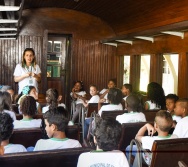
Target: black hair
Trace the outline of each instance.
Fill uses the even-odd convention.
[[[83,81],[79,80],[75,81],[73,84],[73,88],[77,82],[78,83],[81,85],[81,87],[80,91],[84,91],[85,90],[84,87]]]
[[[180,105],[184,108],[188,109],[188,98],[182,98],[180,99],[179,99],[175,102],[177,103],[178,102],[182,104]]]
[[[88,87],[90,88],[91,87],[97,88],[95,89],[98,90],[96,85],[92,84]]]
[[[7,92],[0,92],[0,112],[1,112],[6,109],[7,110],[11,110],[12,104],[11,99],[11,95]]]
[[[107,98],[112,104],[117,104],[121,103],[123,97],[122,92],[120,89],[116,88],[110,88],[108,93]]]
[[[97,143],[98,147],[104,151],[109,151],[114,150],[118,148],[118,146],[121,136],[122,127],[120,123],[114,119],[112,118],[104,118],[106,119],[101,119],[97,121],[96,126],[95,132],[94,133]]]
[[[13,130],[13,120],[10,116],[9,114],[5,113],[0,113],[0,141],[6,140],[10,138],[12,134]]]
[[[128,88],[131,93],[132,91],[132,85],[130,84],[125,84],[123,85],[127,90]]]
[[[20,105],[20,111],[21,111],[23,115],[27,115],[32,117],[33,116],[37,113],[36,103],[36,99],[35,101],[34,97],[30,96],[27,96],[23,97],[23,98]]]
[[[49,126],[53,124],[57,126],[57,130],[63,132],[65,132],[66,127],[68,126],[68,122],[69,122],[67,118],[65,117],[63,113],[56,108],[52,109],[49,109],[43,116],[44,120],[45,118],[49,124]]]
[[[159,84],[155,82],[152,82],[148,84],[147,89],[147,96],[150,101],[151,99],[151,102],[155,103],[160,106],[161,106],[161,109],[165,108],[165,96],[164,91],[160,84]]]
[[[126,98],[126,102],[128,106],[131,110],[135,112],[135,111],[139,112],[142,111],[142,105],[140,99],[139,100],[138,96],[134,95],[130,95]]]
[[[180,98],[175,94],[168,94],[166,97],[166,99],[170,99],[174,101],[174,103]]]
[[[50,104],[49,108],[53,108],[52,109],[57,107],[58,105],[58,98],[59,94],[57,90],[58,89],[51,88],[47,90],[46,93],[46,100],[48,104],[49,106]]]
[[[155,122],[158,124],[160,130],[164,132],[169,132],[172,127],[173,123],[173,120],[171,114],[165,110],[161,110],[156,113]],[[162,121],[157,122],[157,119],[156,118],[159,117],[165,119],[165,123]]]

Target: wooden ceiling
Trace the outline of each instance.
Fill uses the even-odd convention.
[[[184,30],[188,28],[187,19],[188,21],[188,1],[186,0],[134,0],[74,0],[24,0],[24,4],[23,9],[48,8],[64,8],[74,10],[92,15],[100,19],[111,27],[114,31],[116,35],[114,38],[105,40],[108,41],[118,39],[132,39],[136,35],[148,35],[150,36],[159,35],[161,30]],[[15,6],[19,6],[23,0],[0,0],[0,5],[5,5],[5,2],[14,2]],[[6,18],[5,14],[3,14],[3,18]],[[14,17],[18,17],[16,13]]]

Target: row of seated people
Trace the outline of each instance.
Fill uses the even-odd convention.
[[[63,152],[69,155],[70,153],[70,157],[65,159],[66,155],[65,154],[62,156],[66,163],[75,164],[73,166],[77,163],[78,166],[85,166],[103,163],[104,164],[112,164],[115,166],[128,166],[127,160],[120,151],[110,151],[118,148],[119,141],[122,137],[121,124],[111,118],[105,119],[99,119],[96,124],[95,141],[98,144],[96,149],[101,153],[97,155],[97,152],[92,152],[81,154],[79,161],[78,158],[79,154],[84,152],[91,151],[91,148],[85,149],[76,149],[61,151],[63,150],[57,151],[57,150],[50,152],[45,151],[38,153],[39,152],[27,154],[8,155],[0,158],[1,165],[5,165],[17,162],[21,160],[28,161],[28,159],[37,159],[36,162],[40,162],[40,164],[46,164],[45,158],[44,158],[46,154],[50,154],[53,157],[59,153]],[[160,140],[164,139],[159,136],[158,139],[149,137],[152,141],[152,142],[147,139],[147,143],[151,144],[150,148],[154,142],[152,149],[151,150],[155,159],[154,161],[152,157],[151,162],[151,166],[155,166],[156,162],[161,165],[161,158],[156,161],[157,157],[163,157],[163,161],[164,161],[164,155],[169,159],[169,155],[174,156],[173,162],[177,164],[179,160],[186,162],[186,157],[188,153],[187,150],[188,140],[180,139],[176,139],[173,141],[169,140],[165,142],[156,141],[155,143],[154,140]],[[153,134],[153,133],[156,130],[159,133],[157,134],[162,136],[161,132],[165,131],[165,133],[163,137],[168,136],[168,140],[170,138],[168,135],[168,130],[161,129],[161,127],[169,129],[172,125],[172,117],[170,121],[170,114],[165,111],[161,111],[157,114],[156,119],[155,126],[155,130],[153,128],[150,124],[142,124],[143,127],[137,132],[136,138],[140,136],[141,138],[144,134],[146,130],[147,131]],[[165,162],[162,162],[165,166],[168,166],[170,161]],[[107,147],[101,140],[105,140],[107,143]],[[36,158],[36,154],[42,158],[40,160]],[[69,158],[75,155],[71,163]],[[180,159],[177,155],[181,155]],[[151,128],[154,131],[150,132]],[[182,146],[178,147],[179,143]],[[115,156],[119,158],[114,159]],[[171,126],[169,125],[171,120]],[[149,125],[150,129],[147,129]],[[100,152],[104,150],[106,152]],[[55,164],[59,163],[59,160]],[[33,161],[31,164],[35,164]],[[121,162],[122,164],[116,164]],[[5,119],[0,119],[1,120],[7,120]],[[0,114],[5,116],[5,114]],[[143,143],[144,146],[147,145]],[[47,162],[51,163],[48,160]],[[159,142],[159,146],[157,145]],[[179,152],[176,151],[179,150]],[[58,158],[59,159],[59,155]]]

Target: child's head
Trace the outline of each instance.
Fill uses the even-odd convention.
[[[174,110],[176,101],[179,99],[177,95],[175,94],[168,94],[166,97],[166,107],[169,112],[173,112]]]
[[[1,92],[0,90],[0,112],[1,112],[6,109],[6,110],[10,110],[11,108],[11,97],[9,93],[7,92]]]
[[[186,98],[182,98],[184,99],[180,99],[176,101],[175,107],[174,111],[175,115],[179,116],[184,117],[188,115],[188,99]]]
[[[8,92],[11,96],[12,101],[13,101],[14,93],[14,91],[12,87],[7,85],[3,85],[3,87],[1,89],[2,92]]]
[[[119,140],[120,142],[122,128],[120,123],[114,119],[112,118],[107,118],[105,119],[101,119],[96,123],[96,127],[94,135],[95,137],[95,139],[99,149],[101,149],[105,151],[109,151],[114,150],[118,148]]]
[[[0,141],[8,140],[11,136],[13,131],[13,121],[9,114],[5,113],[0,113]]]
[[[109,80],[108,81],[108,88],[110,89],[111,88],[115,88],[116,87],[116,83],[115,79],[111,79]]]
[[[51,88],[47,90],[46,93],[46,100],[49,106],[50,105],[52,107],[57,107],[58,99],[59,95],[57,90],[53,88]]]
[[[74,86],[74,91],[77,92],[84,91],[84,85],[82,81],[77,81],[75,82],[73,88]]]
[[[132,91],[132,85],[130,84],[124,84],[122,87],[122,92],[124,96],[125,96],[129,95]]]
[[[55,133],[57,134],[59,132],[65,132],[65,130],[68,124],[68,119],[66,118],[65,117],[63,113],[61,112],[56,108],[52,109],[51,109],[46,112],[43,116],[43,117],[45,121],[46,128],[45,129],[48,136],[50,138],[54,137]]]
[[[148,84],[147,89],[147,95],[148,99],[157,104],[158,105],[159,105],[163,108],[165,105],[165,98],[164,91],[160,84],[159,84],[155,82],[152,82]]]
[[[35,87],[33,86],[25,86],[22,91],[22,95],[29,95],[34,97],[36,101],[37,99],[38,101],[38,93]]]
[[[33,65],[34,67],[36,64],[36,60],[35,53],[33,49],[34,48],[26,48],[23,53],[22,60],[22,67],[25,67],[28,63]]]
[[[123,97],[122,94],[121,90],[117,88],[110,88],[108,93],[107,98],[111,104],[116,104],[117,106],[120,102],[121,103]]]
[[[24,116],[29,116],[31,117],[35,115],[37,111],[36,104],[36,100],[31,96],[24,96],[21,102],[20,106],[20,110]]]
[[[126,107],[128,111],[132,111],[137,112],[135,111],[139,112],[140,108],[139,110],[141,104],[140,99],[135,95],[129,95],[126,100],[125,104],[125,108]]]
[[[171,114],[165,110],[161,110],[156,113],[155,122],[154,126],[155,126],[156,131],[160,131],[159,130],[163,132],[169,132],[172,127],[173,123],[173,120]]]
[[[98,92],[97,87],[96,85],[90,85],[90,95],[92,96],[97,95]]]

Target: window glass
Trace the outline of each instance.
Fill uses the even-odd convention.
[[[171,93],[176,94],[177,94],[178,82],[178,69],[179,55],[177,54],[164,54],[163,57],[163,67],[162,82],[162,86],[164,90],[165,94],[166,95]]]
[[[142,91],[146,92],[147,90],[147,85],[149,84],[150,68],[150,55],[144,54],[142,55],[141,56],[140,74],[140,91]]]
[[[129,55],[125,55],[124,58],[124,71],[123,75],[124,73],[123,78],[123,83],[126,84],[124,83],[129,83],[130,81],[130,56]]]

